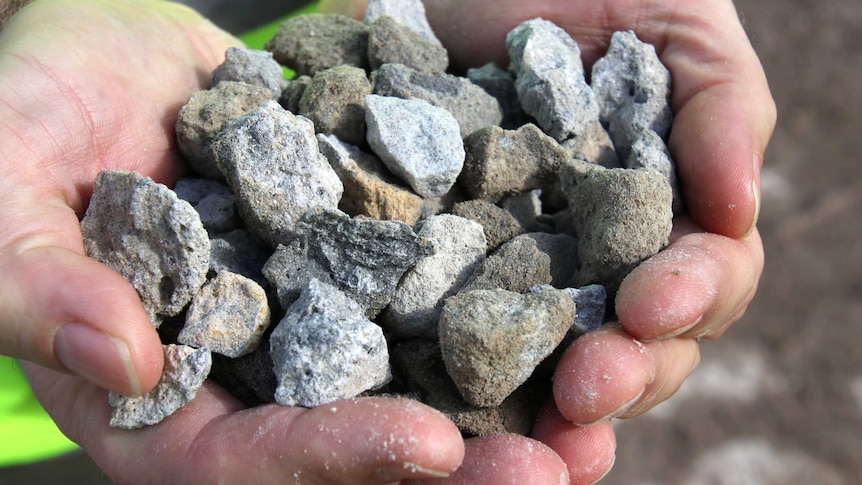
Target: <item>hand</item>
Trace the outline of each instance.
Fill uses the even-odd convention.
[[[567,464],[572,483],[592,483],[611,465],[615,443],[608,422],[611,417],[630,417],[643,413],[672,395],[699,362],[698,338],[717,338],[742,315],[754,294],[763,266],[763,249],[756,227],[760,196],[759,175],[763,154],[774,127],[776,112],[763,71],[730,1],[599,0],[524,2],[512,0],[495,1],[492,9],[483,1],[442,0],[425,2],[429,20],[439,38],[448,47],[453,66],[464,68],[492,61],[507,67],[505,35],[523,20],[541,16],[565,28],[580,45],[587,70],[606,50],[614,30],[634,30],[640,39],[656,46],[658,54],[673,75],[672,107],[676,116],[668,143],[679,172],[688,214],[675,220],[671,246],[641,265],[623,283],[615,300],[619,323],[577,340],[560,362],[554,381],[554,403],[541,414],[532,435],[554,449]],[[362,11],[362,1],[324,0],[321,9],[355,14]]]
[[[38,398],[64,433],[81,445],[116,483],[381,483],[446,474],[460,464],[464,453],[462,436],[449,420],[426,406],[406,400],[364,399],[339,402],[313,410],[271,406],[246,409],[217,385],[207,384],[190,404],[155,427],[133,431],[108,428],[107,388],[132,396],[148,390],[158,381],[163,362],[161,345],[133,287],[107,267],[84,256],[79,220],[86,208],[96,174],[107,167],[137,170],[163,183],[172,183],[181,170],[173,132],[178,111],[192,93],[207,86],[210,72],[222,61],[226,47],[238,42],[186,8],[167,2],[143,0],[37,0],[13,16],[0,35],[0,190],[0,351],[19,358]],[[544,448],[533,454],[558,461],[558,472],[565,469],[553,453]]]

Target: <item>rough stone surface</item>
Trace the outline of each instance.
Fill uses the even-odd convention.
[[[127,429],[133,429],[158,423],[193,399],[197,391],[203,384],[211,368],[212,360],[211,353],[206,349],[195,349],[191,347],[178,345],[164,345],[165,361],[162,377],[154,389],[140,397],[130,398],[113,392],[109,393],[109,402],[113,409],[109,426]]]
[[[574,40],[562,29],[551,22],[541,19],[532,19],[522,23],[507,35],[506,42],[510,58],[510,68],[516,75],[516,87],[522,107],[529,114],[535,118],[543,130],[558,141],[583,134],[599,117],[599,105],[594,94],[586,82],[579,48]]]
[[[617,156],[614,145],[607,132],[599,121],[596,121],[581,135],[566,140],[560,144],[569,152],[570,156],[581,160],[607,168],[622,168],[621,162]]]
[[[279,98],[285,83],[281,66],[274,59],[270,52],[231,46],[225,51],[225,61],[214,70],[211,77],[212,87],[224,81],[235,81],[264,87],[270,90],[273,98]]]
[[[541,361],[553,352],[571,326],[575,313],[575,305],[566,294],[558,290],[550,290],[521,294],[500,289],[463,292],[447,300],[440,317],[439,326],[440,343],[446,368],[462,395],[467,401],[476,406],[497,406],[519,386],[524,383]]]
[[[512,215],[518,222],[525,231],[532,232],[539,231],[542,227],[538,219],[542,214],[542,190],[535,189],[503,197],[498,203],[501,207]]]
[[[380,16],[371,24],[368,40],[368,55],[371,68],[376,69],[385,64],[393,63],[402,64],[425,73],[437,73],[444,72],[448,66],[448,52],[438,43],[429,42],[408,27],[389,16]]]
[[[368,0],[366,7],[364,22],[370,24],[382,17],[387,16],[395,19],[398,23],[407,27],[426,41],[436,45],[442,45],[428,22],[424,5],[421,0]]]
[[[660,173],[652,169],[602,169],[597,167],[583,174],[575,173],[567,165],[561,172],[573,212],[573,218],[578,236],[578,253],[582,266],[570,285],[576,287],[592,284],[603,284],[612,300],[622,279],[643,260],[655,254],[667,245],[672,225],[672,199],[670,187]]]
[[[506,129],[515,129],[527,123],[528,117],[521,106],[515,85],[515,79],[511,73],[494,63],[489,63],[477,68],[468,68],[467,77],[470,81],[479,86],[499,102],[503,116],[500,126]]]
[[[404,274],[389,305],[380,316],[384,325],[397,338],[425,337],[434,339],[437,335],[437,322],[444,300],[458,291],[485,257],[487,245],[482,226],[476,222],[450,214],[445,214],[431,217],[422,222],[417,235],[434,245],[435,254],[421,260]]]
[[[313,75],[319,71],[341,65],[346,65],[366,69],[368,65],[367,56],[368,26],[361,22],[345,16],[336,14],[310,14],[292,17],[279,25],[275,34],[265,45],[265,49],[272,52],[276,61],[296,71],[298,75]]]
[[[463,166],[465,154],[457,120],[446,109],[438,108],[420,99],[405,99],[375,95],[368,95],[366,99],[367,140],[374,151],[393,173],[404,179],[419,195],[426,197],[438,197],[444,195],[454,184]]]
[[[353,216],[362,215],[381,220],[397,220],[412,226],[423,216],[424,200],[407,188],[401,185],[398,180],[375,155],[361,151],[359,147],[345,143],[331,135],[327,136],[318,134],[318,142],[321,152],[327,159],[341,180],[344,187],[344,192],[338,207],[347,214]]]
[[[625,168],[635,169],[640,168],[653,168],[664,176],[672,190],[674,214],[680,214],[683,210],[683,202],[677,181],[675,165],[665,143],[658,134],[650,130],[642,132],[632,145],[630,153],[624,164]]]
[[[191,95],[187,103],[180,110],[175,130],[179,149],[196,173],[209,178],[224,179],[215,162],[211,147],[213,141],[225,125],[231,120],[249,113],[259,106],[272,98],[271,92],[266,88],[238,82],[224,81],[211,89],[199,91]]]
[[[451,213],[477,222],[482,225],[487,242],[489,251],[494,251],[514,237],[525,232],[523,227],[510,212],[485,200],[479,199],[474,199],[455,204],[452,208]]]
[[[671,74],[657,56],[654,46],[641,42],[632,31],[620,31],[613,34],[607,53],[593,65],[591,83],[601,108],[601,119],[609,128],[609,133],[613,141],[620,159],[624,161],[628,156],[631,145],[645,129],[655,131],[662,139],[666,136],[673,120],[673,114],[669,104],[669,97],[671,90]]]
[[[198,213],[205,228],[210,234],[228,232],[238,228],[239,221],[235,201],[229,186],[222,182],[217,180],[197,178],[180,178],[173,189],[179,198],[190,203]]]
[[[334,284],[327,269],[322,262],[308,256],[307,246],[298,241],[294,241],[287,245],[279,245],[274,254],[268,259],[263,267],[263,273],[266,278],[275,289],[279,304],[283,309],[287,309],[296,301],[312,279],[316,279],[327,283]]]
[[[164,317],[179,314],[204,283],[209,265],[210,241],[196,211],[167,187],[137,173],[119,170],[105,170],[97,176],[91,201],[81,225],[85,250],[87,255],[106,264],[123,276],[134,286],[141,298],[144,307],[155,327],[159,326]]]
[[[569,332],[570,336],[576,337],[597,329],[603,325],[606,312],[607,294],[603,286],[595,284],[577,288],[565,288],[561,289],[575,302],[576,314],[571,328]],[[550,285],[541,285],[528,290],[532,292],[555,288]]]
[[[278,383],[275,396],[278,403],[283,405],[312,407],[341,399],[354,397],[365,391],[382,386],[391,379],[386,341],[381,328],[363,316],[360,306],[334,287],[316,280],[311,280],[308,287],[289,309],[270,337],[271,354]]]
[[[294,239],[296,221],[313,206],[336,207],[343,191],[342,184],[333,170],[319,151],[313,125],[307,118],[297,116],[285,110],[277,102],[271,101],[233,123],[220,134],[213,145],[217,162],[235,193],[240,214],[250,230],[274,247]]]
[[[299,114],[312,120],[318,133],[333,134],[348,143],[359,144],[365,142],[365,97],[371,93],[371,85],[363,69],[349,66],[337,66],[316,73],[303,93],[299,103]]]
[[[531,238],[515,238],[502,246],[495,253],[488,257],[480,267],[475,271],[461,291],[465,292],[482,289],[493,289],[500,288],[510,291],[519,293],[537,285],[550,283],[552,279],[550,272],[550,260],[547,254],[540,250],[535,240]]]
[[[527,124],[515,130],[505,130],[497,126],[489,126],[473,132],[464,141],[466,153],[463,171],[460,176],[459,183],[471,196],[495,202],[505,195],[520,193],[532,189],[548,188],[555,182],[560,165],[569,155],[557,142],[545,134],[533,124]]]
[[[577,253],[577,239],[567,234],[555,234],[544,232],[532,232],[517,236],[512,240],[529,239],[535,243],[538,250],[547,255],[551,263],[550,268],[551,279],[550,284],[558,288],[563,288],[569,283],[579,265]]]
[[[211,246],[210,273],[215,274],[226,271],[242,275],[254,281],[265,288],[267,284],[261,269],[273,252],[271,248],[248,231],[242,229],[238,229],[233,231],[217,235],[210,239]]]
[[[307,75],[299,75],[287,82],[279,98],[279,104],[287,110],[297,115],[300,110],[300,101],[305,91],[312,80],[312,77]]]
[[[213,354],[213,363],[209,377],[249,407],[274,403],[277,383],[267,340],[252,353],[236,358],[230,358],[217,354]]]
[[[472,83],[468,79],[444,73],[434,74],[425,74],[400,64],[387,64],[372,73],[371,79],[374,94],[397,97],[407,99],[416,98],[424,100],[435,106],[446,109],[458,120],[462,138],[476,130],[491,125],[499,125],[502,120],[502,110],[498,101],[478,86]]]
[[[178,343],[197,348],[205,348],[228,357],[236,358],[252,352],[257,349],[270,322],[271,313],[264,289],[252,280],[238,274],[222,271],[198,291],[186,314],[186,323],[178,337]]]

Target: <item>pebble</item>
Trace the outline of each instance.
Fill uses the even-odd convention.
[[[572,158],[578,159],[607,168],[621,168],[622,164],[617,155],[612,141],[610,137],[600,121],[596,121],[581,135],[565,140],[561,144],[569,153]]]
[[[665,143],[658,134],[650,130],[644,130],[632,145],[630,153],[624,164],[626,168],[634,169],[641,168],[653,168],[663,175],[671,188],[673,199],[673,210],[675,215],[683,213],[683,202],[677,181],[675,165]]]
[[[270,340],[271,354],[278,383],[275,396],[277,402],[283,405],[313,407],[341,399],[352,398],[367,390],[378,388],[387,383],[391,378],[387,345],[381,328],[363,316],[360,306],[334,287],[316,280],[311,280],[299,299],[288,309],[287,313],[272,333]]]
[[[266,294],[263,288],[252,280],[238,274],[222,271],[199,290],[186,313],[185,324],[178,337],[179,343],[197,348],[205,348],[228,357],[236,358],[250,353],[257,349],[270,322],[271,315]]]
[[[279,97],[285,84],[282,67],[274,60],[271,52],[245,48],[232,46],[225,51],[225,61],[212,72],[210,85],[214,86],[224,81],[235,81],[263,87],[269,89],[275,99]]]
[[[305,91],[312,81],[312,77],[307,75],[298,75],[292,79],[288,80],[278,100],[280,105],[294,114],[298,114],[300,110],[300,101]]]
[[[179,409],[194,398],[198,390],[203,384],[211,369],[212,357],[209,350],[180,345],[164,345],[164,369],[160,381],[153,390],[141,396],[132,398],[113,392],[109,392],[109,403],[113,409],[109,423],[111,427],[130,429],[156,424]]]
[[[520,234],[524,233],[524,228],[511,212],[485,200],[479,199],[472,199],[452,205],[451,214],[478,222],[482,226],[487,241],[488,251],[495,251],[503,244]]]
[[[463,166],[465,154],[457,120],[448,111],[434,106],[420,99],[404,99],[370,94],[366,99],[367,139],[373,150],[391,171],[406,181],[418,195],[431,198],[444,195],[454,184]]]
[[[274,247],[295,238],[295,224],[312,207],[336,207],[343,191],[343,186],[332,168],[320,153],[313,125],[307,118],[297,116],[285,110],[277,102],[269,101],[247,115],[238,119],[220,133],[213,145],[217,162],[234,192],[240,213],[249,230]]]
[[[299,114],[308,118],[314,123],[316,132],[334,135],[348,143],[359,144],[365,142],[365,97],[371,93],[371,85],[363,69],[349,66],[337,66],[316,73],[303,92],[299,102]]]
[[[173,189],[179,198],[190,203],[200,216],[201,221],[208,233],[224,233],[237,229],[239,225],[239,220],[234,197],[229,187],[223,182],[218,180],[199,178],[180,178],[176,183]]]
[[[514,76],[507,70],[494,63],[488,63],[480,67],[468,68],[467,77],[471,82],[479,86],[499,102],[503,116],[499,126],[505,129],[515,129],[527,123],[528,118],[522,107],[518,98]]]
[[[593,284],[578,288],[563,288],[562,290],[571,298],[575,305],[576,313],[569,333],[576,337],[597,329],[603,325],[605,319],[607,298],[607,293],[602,285]],[[554,289],[553,285],[540,285],[527,290],[531,292]]]
[[[339,14],[325,14],[316,13],[291,17],[278,26],[275,35],[264,45],[266,50],[272,52],[275,60],[292,69],[299,75],[313,75],[320,71],[342,65],[346,65],[364,69],[368,68],[367,49],[369,27],[362,22]]]
[[[405,26],[417,34],[427,42],[437,45],[442,45],[436,36],[428,21],[424,5],[421,0],[369,0],[366,5],[366,9],[364,19],[364,23],[371,24],[380,18],[385,16],[393,18],[400,24]]]
[[[552,279],[550,272],[550,260],[547,254],[540,250],[535,240],[530,238],[514,238],[502,246],[485,260],[474,272],[460,292],[465,292],[482,289],[491,289],[500,288],[519,293],[537,285],[549,284]]]
[[[269,285],[262,272],[262,268],[273,252],[270,247],[248,231],[243,229],[237,229],[230,232],[211,236],[210,241],[211,246],[210,273],[215,274],[226,271],[242,275],[254,281],[265,288]]]
[[[97,176],[90,204],[81,223],[84,246],[87,255],[111,267],[134,286],[141,298],[144,308],[157,329],[163,318],[179,314],[206,280],[210,255],[210,241],[198,214],[188,202],[181,200],[167,187],[137,173],[120,170],[104,170]]]
[[[567,234],[556,234],[545,232],[531,232],[516,236],[512,241],[523,239],[528,239],[534,242],[538,250],[547,255],[551,263],[549,267],[551,278],[550,284],[554,287],[562,288],[567,285],[580,265],[577,253],[577,238]]]
[[[448,53],[440,44],[427,41],[417,33],[390,16],[381,16],[371,23],[368,41],[368,50],[369,62],[372,69],[376,69],[385,64],[401,64],[425,73],[440,73],[446,70],[449,62]]]

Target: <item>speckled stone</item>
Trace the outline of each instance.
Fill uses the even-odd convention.
[[[190,203],[198,213],[205,228],[210,234],[229,232],[238,228],[239,218],[234,198],[229,186],[222,181],[199,178],[180,178],[173,189],[179,198]]]
[[[347,65],[364,69],[368,68],[367,47],[369,27],[364,23],[342,15],[334,14],[309,14],[292,17],[280,24],[275,34],[265,45],[265,49],[272,52],[276,61],[296,71],[298,75],[313,75],[319,71],[342,65]]]
[[[359,144],[365,142],[365,97],[371,93],[371,85],[363,69],[349,66],[337,66],[316,73],[304,91],[299,103],[299,114],[308,118],[313,122],[317,133],[332,134],[348,143]]]
[[[462,289],[461,293],[475,290],[500,288],[510,291],[520,293],[536,285],[549,284],[552,279],[550,272],[550,257],[538,248],[536,241],[530,238],[515,238],[502,246],[479,266]]]
[[[509,211],[482,199],[472,199],[455,204],[451,209],[451,213],[477,222],[482,225],[487,241],[489,251],[495,251],[502,245],[516,236],[525,232],[522,226]]]
[[[387,16],[395,19],[398,23],[407,27],[426,41],[438,45],[442,45],[428,22],[425,7],[421,0],[369,0],[366,5],[364,21],[370,24],[382,17]]]
[[[282,68],[273,58],[271,52],[232,46],[225,51],[225,61],[212,72],[210,83],[214,86],[224,81],[235,81],[259,86],[269,89],[273,98],[278,98],[285,84]]]
[[[448,52],[438,43],[429,42],[408,27],[389,16],[381,16],[371,24],[368,41],[368,48],[369,62],[372,69],[376,69],[385,64],[395,63],[404,65],[425,73],[437,73],[444,72],[448,66]]]

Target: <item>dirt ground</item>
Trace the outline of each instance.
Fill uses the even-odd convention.
[[[862,3],[857,0],[737,0],[737,6],[753,44],[764,65],[780,114],[763,173],[763,207],[759,225],[766,251],[766,266],[757,297],[743,319],[719,340],[702,344],[702,364],[675,396],[641,418],[617,422],[618,444],[616,466],[602,483],[652,485],[862,484],[862,303],[862,162]],[[74,483],[107,483],[83,456],[69,457],[8,483],[68,483],[71,477],[82,477]],[[47,472],[47,467],[62,474],[62,481]]]

